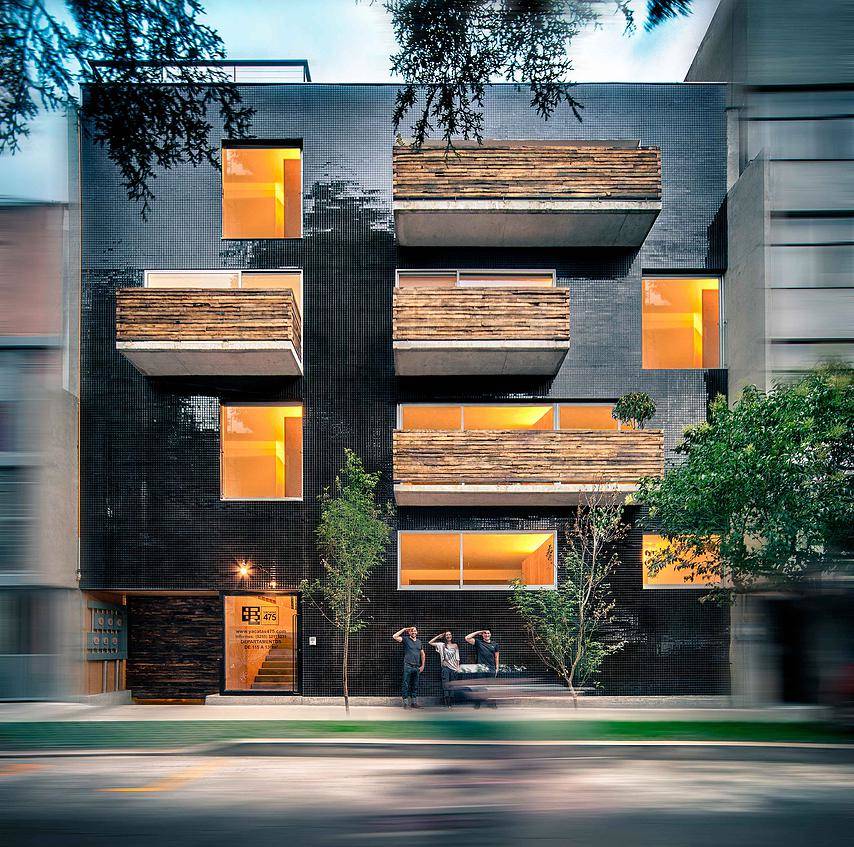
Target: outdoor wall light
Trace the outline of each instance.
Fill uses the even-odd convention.
[[[270,577],[268,585],[269,590],[277,588],[277,582],[270,571],[262,566],[256,565],[249,561],[242,560],[237,563],[237,571],[239,579],[248,579],[252,577],[253,566]]]

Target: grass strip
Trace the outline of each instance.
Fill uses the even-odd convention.
[[[602,721],[570,720],[526,721],[426,719],[415,721],[346,721],[253,721],[215,720],[193,721],[65,721],[0,723],[0,750],[89,749],[181,747],[232,739],[313,737],[336,738],[359,737],[377,739],[520,740],[699,740],[854,743],[854,736],[826,724],[806,722],[654,721]]]

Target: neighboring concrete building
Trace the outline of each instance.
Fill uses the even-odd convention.
[[[722,0],[685,78],[691,82],[726,82],[728,153],[727,180],[728,268],[724,279],[725,349],[731,400],[749,383],[766,390],[824,361],[854,362],[854,63],[850,46],[854,43],[854,8],[849,0]],[[771,596],[739,599],[733,613],[732,643],[733,693],[749,702],[814,701],[826,698],[845,667],[854,664],[854,598],[844,582],[832,579],[801,597]]]
[[[83,620],[78,589],[77,492],[78,314],[79,275],[73,270],[75,258],[73,225],[67,205],[0,199],[0,699],[35,699],[60,698],[82,693]]]
[[[854,62],[850,56],[854,35],[854,14],[850,0],[722,0],[686,76],[688,82],[727,82],[728,140],[728,219],[729,264],[724,286],[726,305],[726,357],[730,380],[730,397],[737,397],[744,385],[751,383],[765,389],[825,360],[854,361],[854,83]]]
[[[580,84],[573,94],[587,106],[582,124],[567,111],[544,123],[512,84],[491,86],[485,99],[485,144],[451,155],[396,146],[391,118],[397,86],[267,82],[241,88],[254,111],[256,140],[236,142],[214,131],[223,153],[223,171],[183,165],[158,174],[150,215],[143,221],[103,148],[81,138],[83,245],[81,380],[81,563],[83,588],[128,611],[127,685],[139,700],[198,699],[221,693],[338,694],[339,640],[297,590],[301,580],[322,574],[315,536],[321,491],[331,484],[349,446],[382,475],[382,494],[398,504],[393,545],[369,587],[371,625],[354,643],[352,695],[393,695],[399,691],[400,648],[389,636],[403,625],[416,624],[426,638],[449,627],[457,636],[489,626],[501,645],[501,663],[539,668],[506,593],[511,578],[548,591],[560,576],[561,527],[584,492],[600,482],[628,495],[641,475],[662,471],[686,426],[704,419],[710,398],[727,389],[721,361],[719,281],[727,266],[721,208],[726,192],[725,90],[721,85]],[[632,528],[613,587],[626,645],[604,668],[600,691],[613,694],[724,694],[729,690],[728,610],[707,602],[678,574],[645,575],[641,557],[658,539],[641,531],[636,507],[626,508]],[[621,429],[610,415],[614,401],[629,391],[647,391],[658,404],[658,415],[644,431]],[[423,694],[439,693],[439,665],[430,655]]]

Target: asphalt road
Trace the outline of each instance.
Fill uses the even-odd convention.
[[[321,845],[325,847],[374,845],[584,845],[726,847],[749,845],[831,847],[850,844],[854,830],[854,749],[751,747],[583,745],[545,751],[481,749],[458,755],[412,750],[400,755],[381,752],[343,755],[336,749],[322,754],[268,755],[262,748],[247,756],[232,748],[227,754],[150,756],[136,755],[56,756],[0,759],[0,843],[9,847],[202,846]]]

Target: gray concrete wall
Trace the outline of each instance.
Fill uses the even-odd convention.
[[[727,201],[729,266],[724,281],[725,363],[729,371],[730,399],[737,399],[745,385],[752,384],[766,390],[766,256],[768,233],[767,163],[761,158],[751,163],[738,180],[728,196]]]

